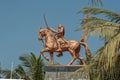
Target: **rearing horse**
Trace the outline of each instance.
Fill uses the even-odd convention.
[[[53,52],[59,52],[61,51],[56,50],[58,49],[58,46],[57,41],[55,37],[52,33],[50,33],[52,32],[47,29],[40,29],[39,31],[38,38],[39,40],[43,40],[43,37],[45,37],[45,44],[44,49],[40,51],[40,52],[45,59],[48,60],[50,59],[43,53],[45,52],[49,52],[50,53],[51,63],[52,64],[54,64]],[[84,61],[83,57],[82,57],[79,55],[81,43],[75,40],[68,40],[68,47],[62,48],[62,51],[61,52],[67,51],[69,51],[72,57],[72,59],[69,63],[68,65],[72,65],[75,60],[78,59],[80,60],[83,65],[85,65],[85,61]]]

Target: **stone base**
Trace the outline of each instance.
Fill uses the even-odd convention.
[[[51,66],[45,66],[44,69],[45,72],[73,72],[77,70],[82,67],[84,66],[81,65],[70,66],[66,66],[62,65],[64,66],[58,65],[53,66],[55,65]]]
[[[59,66],[54,65],[56,66],[46,66],[44,67],[45,75],[45,80],[90,80],[87,78],[88,79],[83,78],[85,79],[81,78],[82,77],[78,74],[76,75],[74,74],[76,70],[77,70],[82,67],[84,66],[81,65],[69,66],[65,66],[57,65]]]

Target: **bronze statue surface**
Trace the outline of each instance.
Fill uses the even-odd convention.
[[[58,52],[61,53],[57,56],[61,56],[62,54],[62,52],[67,51],[71,54],[72,58],[72,59],[69,63],[68,65],[72,65],[75,60],[78,59],[81,61],[82,65],[85,65],[85,60],[84,62],[83,56],[82,58],[79,54],[81,45],[83,45],[85,47],[86,51],[86,54],[89,58],[91,55],[89,51],[89,49],[87,43],[83,42],[79,42],[75,40],[65,40],[64,37],[64,27],[62,25],[58,25],[58,28],[60,29],[56,30],[55,30],[49,27],[46,29],[41,29],[39,30],[38,39],[43,41],[44,43],[45,41],[44,49],[40,51],[40,52],[45,59],[48,60],[50,59],[43,53],[48,52],[50,53],[50,56],[51,64],[54,64],[54,60],[53,55],[54,52]],[[57,38],[55,37],[57,36],[54,36],[57,35],[59,37]],[[44,42],[43,39],[43,38],[45,38]],[[55,35],[54,35],[52,34],[55,33]]]

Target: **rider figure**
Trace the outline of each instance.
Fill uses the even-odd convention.
[[[54,30],[53,28],[48,27],[48,29],[52,31],[52,32],[56,34],[54,35],[57,35],[58,39],[57,38],[58,44],[58,51],[59,51],[61,52],[57,55],[58,57],[63,56],[62,51],[61,53],[62,49],[60,48],[64,47],[67,42],[64,38],[65,31],[63,26],[60,24],[58,24],[58,30]]]

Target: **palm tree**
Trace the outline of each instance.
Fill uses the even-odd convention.
[[[120,63],[118,62],[117,62],[119,58],[120,50],[120,14],[113,12],[112,11],[99,8],[94,8],[87,7],[83,8],[80,12],[82,12],[86,14],[87,11],[91,17],[88,18],[90,19],[85,19],[81,21],[82,25],[81,29],[84,30],[86,30],[86,25],[90,24],[88,30],[89,36],[97,35],[105,42],[104,46],[99,49],[93,57],[94,60],[90,61],[90,63],[89,63],[91,66],[89,73],[92,74],[92,78],[90,79],[94,80],[98,79],[99,80],[118,80],[120,77],[117,75],[120,75],[120,69],[118,69],[118,66],[120,66]],[[99,17],[95,17],[98,15],[99,15]],[[95,79],[92,79],[93,78]]]
[[[5,78],[15,78],[20,79],[21,78],[27,80],[44,80],[44,75],[43,67],[44,65],[43,60],[40,55],[38,58],[34,55],[34,53],[29,54],[31,55],[24,55],[19,57],[20,61],[21,59],[22,64],[18,65],[18,67],[12,71],[12,77],[11,76],[11,71],[9,70],[3,70],[2,73],[5,77]]]

